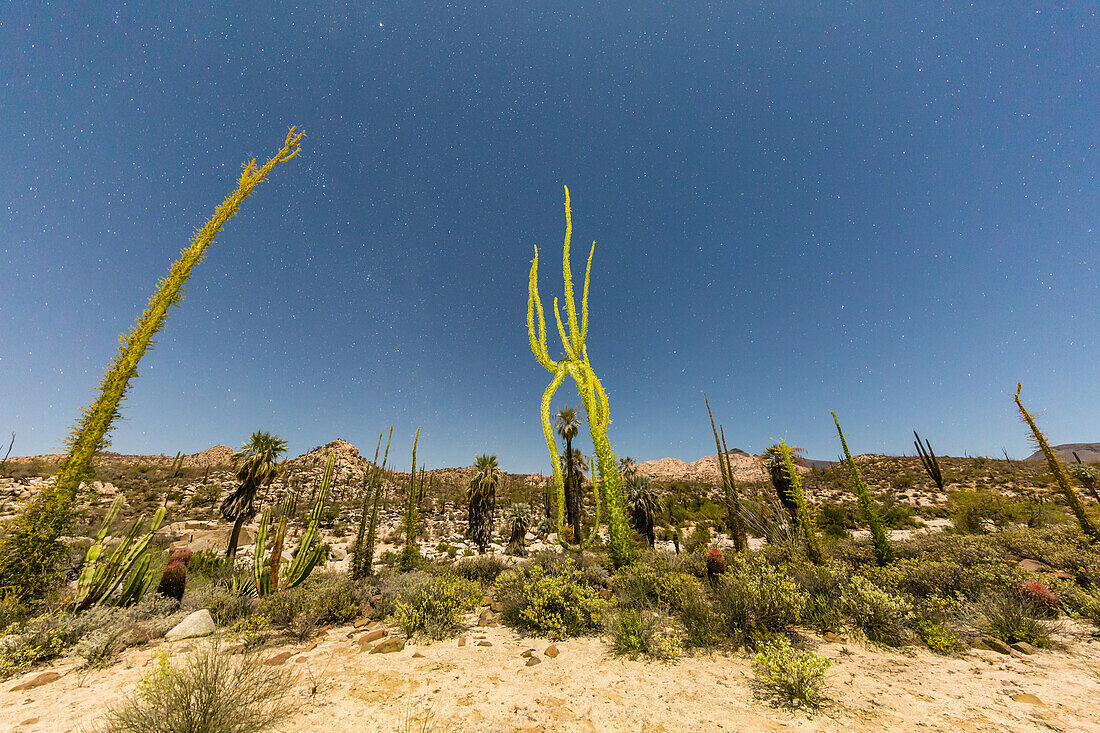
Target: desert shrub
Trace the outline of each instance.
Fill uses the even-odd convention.
[[[840,503],[823,501],[818,504],[818,523],[824,535],[835,538],[844,538],[850,536],[850,530],[859,527],[856,504],[850,502]]]
[[[62,614],[50,613],[31,619],[20,628],[9,628],[6,635],[0,641],[0,679],[4,679],[24,671],[37,664],[60,656],[77,638],[72,628],[71,617]]]
[[[262,613],[256,613],[241,619],[231,627],[230,631],[237,636],[246,649],[255,649],[263,646],[267,641],[271,624],[271,619]]]
[[[240,571],[221,576],[219,580],[191,585],[185,593],[181,608],[205,608],[209,610],[214,621],[220,626],[228,626],[251,613],[254,607],[255,594],[254,583],[249,572]]]
[[[682,643],[679,636],[675,632],[662,633],[656,615],[645,611],[639,612],[634,609],[624,609],[612,617],[609,630],[612,642],[612,650],[616,655],[634,658],[641,656],[670,661],[674,661],[682,651]]]
[[[495,555],[479,555],[474,557],[465,558],[453,564],[453,571],[462,577],[478,582],[486,586],[491,585],[502,572],[509,567],[509,563],[504,559]]]
[[[999,534],[996,539],[1006,552],[1046,563],[1055,568],[1072,574],[1080,584],[1100,583],[1100,551],[1089,542],[1076,523],[1070,523],[1049,527],[1012,529]]]
[[[682,571],[673,570],[667,557],[654,553],[647,553],[631,564],[621,569],[614,578],[614,587],[617,603],[622,607],[639,609],[658,608],[667,612],[675,612],[679,610],[688,596],[701,594],[705,591],[697,578]]]
[[[917,635],[933,651],[940,654],[955,654],[965,649],[965,645],[954,630],[952,622],[960,610],[958,602],[952,599],[934,595],[919,600],[915,605],[914,615]]]
[[[983,533],[1004,528],[1014,522],[1024,521],[1026,515],[1019,503],[999,492],[988,488],[980,488],[975,490],[959,491],[950,491],[948,503],[951,518],[956,531],[963,533]]]
[[[228,567],[228,562],[221,553],[209,548],[192,555],[187,567],[189,575],[215,578],[224,574]]]
[[[913,613],[912,604],[903,597],[883,589],[864,577],[857,575],[852,577],[842,590],[840,597],[840,606],[846,617],[872,641],[890,646],[900,646],[911,638],[911,631],[909,627]]]
[[[1061,600],[1063,610],[1073,618],[1091,620],[1095,623],[1100,623],[1100,587],[1093,585],[1089,585],[1082,587],[1071,581],[1066,581],[1055,578],[1052,583],[1053,589]]]
[[[1048,646],[1055,624],[1046,617],[1047,612],[1020,592],[1009,591],[1001,593],[990,592],[975,604],[977,625],[980,630],[989,635],[1010,644],[1022,641],[1038,647]]]
[[[549,567],[538,562],[524,564],[500,574],[495,585],[495,595],[502,605],[502,619],[508,624],[523,630],[559,639],[595,632],[600,628],[609,604],[601,598],[595,588],[583,582],[583,575],[569,558],[563,558]]]
[[[258,612],[269,617],[274,626],[290,627],[300,623],[304,629],[315,628],[321,625],[346,623],[360,615],[363,600],[363,590],[345,574],[333,572],[312,575],[298,587],[267,594],[259,601]]]
[[[812,709],[820,706],[824,699],[825,673],[832,662],[809,650],[795,650],[785,635],[779,634],[762,645],[759,652],[754,656],[753,667],[760,696],[768,698],[780,706],[796,708],[801,707]]]
[[[794,564],[783,568],[805,593],[808,597],[802,620],[820,633],[840,631],[845,620],[839,602],[842,587],[852,572],[851,566],[833,561],[826,565],[817,565],[809,563]]]
[[[162,654],[153,669],[143,677],[136,690],[121,704],[108,709],[101,728],[102,733],[258,733],[286,720],[294,710],[290,697],[292,678],[286,667],[265,666],[258,658],[224,654],[215,645],[209,645],[201,649],[176,669],[171,668],[166,654]]]
[[[91,668],[106,668],[115,662],[126,647],[131,632],[127,629],[118,627],[97,629],[82,638],[73,646],[71,653],[85,659],[84,666]]]
[[[0,632],[15,624],[25,621],[29,614],[29,609],[13,593],[0,597]]]
[[[691,533],[688,537],[684,545],[684,549],[689,553],[693,553],[706,549],[711,543],[712,539],[711,532],[706,521],[699,521],[695,525]]]
[[[393,598],[390,620],[401,628],[408,638],[420,633],[430,638],[441,639],[455,635],[460,629],[463,615],[475,609],[482,596],[482,587],[479,583],[456,574],[427,575],[426,581],[411,583]]]
[[[687,646],[707,648],[717,645],[721,639],[722,629],[722,622],[715,612],[712,602],[705,593],[689,594],[681,604],[677,616],[685,632],[684,642]]]
[[[761,639],[775,632],[782,632],[800,621],[809,599],[795,581],[757,556],[747,558],[738,557],[717,581],[714,594],[715,608],[727,633],[739,644]]]

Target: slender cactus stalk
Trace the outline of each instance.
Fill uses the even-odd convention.
[[[154,337],[164,328],[170,309],[182,300],[186,282],[221,228],[237,211],[244,200],[270,173],[278,164],[294,158],[300,151],[299,141],[303,135],[291,127],[283,147],[260,168],[254,160],[246,164],[234,192],[217,207],[213,216],[194,236],[158,287],[134,327],[123,337],[117,354],[108,366],[100,384],[100,395],[92,405],[81,409],[82,415],[67,440],[68,451],[53,486],[42,491],[7,527],[7,536],[0,546],[0,592],[9,592],[28,600],[40,598],[52,584],[65,549],[58,539],[69,522],[78,486],[92,474],[92,462],[96,453],[109,445],[108,436],[141,358],[152,345]]]
[[[917,449],[919,457],[923,467],[940,491],[944,491],[944,478],[938,460],[927,439],[925,439],[923,446],[919,435],[914,429],[914,435],[916,439],[914,443]]]
[[[611,421],[606,393],[589,362],[586,340],[588,329],[588,295],[595,242],[589,254],[582,297],[581,319],[578,325],[570,262],[570,243],[572,230],[569,191],[565,186],[566,232],[563,248],[564,299],[568,328],[562,320],[557,297],[554,298],[554,315],[565,354],[558,362],[550,358],[546,341],[546,318],[538,291],[538,250],[536,246],[530,270],[527,321],[530,347],[538,362],[554,376],[543,395],[540,409],[544,438],[550,454],[558,500],[558,541],[568,549],[579,551],[591,544],[599,529],[601,504],[606,505],[610,555],[614,565],[619,568],[631,561],[635,551],[633,539],[627,520],[618,463],[607,435],[607,429]],[[564,520],[565,488],[551,421],[551,399],[568,375],[576,383],[586,414],[598,469],[594,474],[593,487],[596,515],[591,533],[585,538],[574,538],[578,544],[570,544],[562,538]]]
[[[740,516],[740,503],[731,467],[728,458],[728,451],[725,446],[724,431],[720,440],[705,391],[703,395],[715,440],[723,491],[727,512],[727,526],[734,540],[735,551],[739,553],[748,548],[746,531]]]
[[[409,487],[404,521],[406,538],[400,559],[399,568],[403,572],[415,569],[419,549],[416,542],[417,533],[416,529],[417,519],[416,513],[417,499],[417,481],[416,454],[420,429],[418,426],[414,439],[414,444],[412,450],[412,465],[410,471]]]
[[[1065,469],[1058,460],[1030,413],[1024,408],[1020,399],[1022,384],[1018,383],[1017,391],[1014,400],[1022,419],[1030,428],[1037,442],[1040,449],[1046,458],[1049,466],[1064,497],[1078,521],[1083,532],[1092,542],[1100,542],[1100,530],[1087,513],[1084,506],[1074,490]]]
[[[895,555],[894,550],[887,537],[882,520],[876,509],[868,488],[850,452],[835,412],[831,412],[841,441],[854,492],[863,517],[869,528],[872,537],[877,563],[881,566],[885,566],[893,562]]]

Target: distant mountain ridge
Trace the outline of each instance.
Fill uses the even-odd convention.
[[[1076,452],[1084,463],[1100,462],[1100,442],[1093,443],[1073,443],[1063,444],[1051,447],[1056,457],[1063,462],[1076,462],[1073,453]],[[1024,460],[1031,461],[1045,460],[1042,452],[1037,450]]]

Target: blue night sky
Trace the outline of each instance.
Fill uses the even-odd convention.
[[[110,449],[130,453],[194,452],[222,442],[237,447],[257,428],[286,437],[292,456],[341,436],[371,454],[378,432],[394,424],[396,463],[407,466],[412,433],[421,426],[420,458],[429,467],[470,465],[476,453],[496,453],[505,471],[548,471],[537,408],[549,377],[529,352],[525,321],[529,260],[540,246],[544,302],[561,293],[564,183],[572,191],[576,280],[594,239],[590,357],[611,398],[611,440],[620,456],[695,459],[715,452],[700,390],[706,391],[730,446],[758,452],[782,437],[820,459],[840,453],[829,411],[837,410],[854,452],[911,453],[914,427],[941,453],[1022,457],[1032,451],[1010,401],[1017,382],[1053,443],[1100,440],[1095,246],[1100,228],[1100,25],[1096,3],[1051,4],[701,3],[500,3],[474,7],[443,3],[6,3],[0,10],[0,262],[0,436],[16,431],[15,455],[58,451],[80,405],[91,403],[104,366],[178,252],[234,186],[242,161],[272,155],[293,123],[306,132],[301,156],[277,169],[217,238],[133,386]],[[563,389],[554,407],[577,400]]]

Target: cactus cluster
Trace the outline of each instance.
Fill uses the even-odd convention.
[[[144,595],[151,583],[155,571],[149,569],[150,560],[149,543],[163,521],[166,510],[163,504],[155,513],[149,528],[141,539],[137,539],[144,518],[140,517],[133,522],[127,534],[109,556],[103,557],[108,529],[117,517],[122,505],[123,497],[119,495],[112,503],[91,547],[87,550],[83,567],[78,578],[77,590],[72,606],[79,612],[96,605],[110,604],[124,606],[138,602]]]
[[[378,455],[381,444],[382,433],[379,434],[379,438],[371,468],[364,472],[364,490],[362,499],[360,523],[353,549],[351,573],[354,579],[361,579],[371,574],[372,569],[378,518],[383,481],[393,429],[391,424],[382,463],[378,464]]]
[[[326,463],[321,486],[309,516],[308,523],[298,548],[284,576],[280,578],[283,546],[289,520],[292,498],[288,497],[280,508],[278,523],[273,540],[271,555],[265,559],[265,552],[268,529],[273,522],[269,506],[263,510],[256,540],[253,567],[256,589],[260,596],[283,589],[293,588],[303,582],[317,565],[327,559],[329,547],[320,542],[319,531],[321,516],[333,473],[334,456],[330,454]]]
[[[588,258],[579,324],[573,291],[570,261],[570,244],[572,229],[569,190],[565,187],[566,231],[562,256],[566,321],[562,321],[557,298],[554,298],[554,315],[564,351],[561,360],[553,360],[548,352],[546,336],[546,318],[538,290],[538,250],[536,246],[529,275],[527,322],[530,347],[539,364],[553,375],[543,395],[540,411],[544,437],[550,454],[558,500],[558,541],[570,550],[581,550],[591,543],[599,529],[601,503],[607,508],[608,552],[616,568],[629,563],[634,553],[633,540],[628,526],[618,463],[607,435],[607,429],[611,421],[607,395],[590,364],[586,341],[588,329],[588,298],[594,242]],[[586,538],[575,538],[576,545],[563,540],[565,488],[551,421],[551,400],[568,375],[575,382],[584,407],[597,464],[593,485],[596,509],[596,516],[592,531]]]

